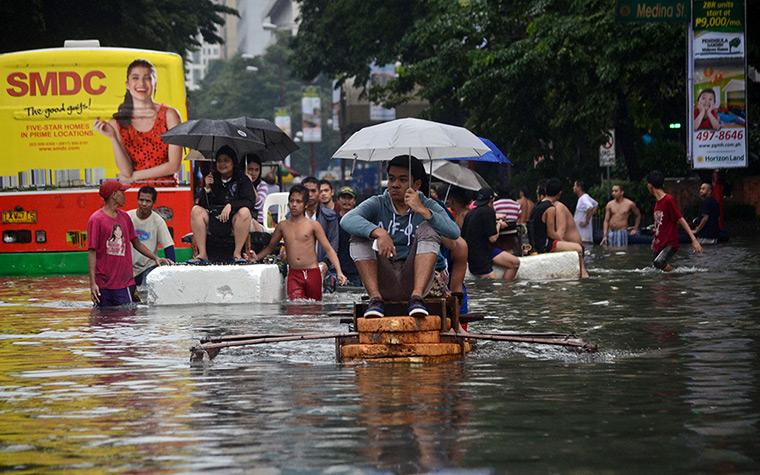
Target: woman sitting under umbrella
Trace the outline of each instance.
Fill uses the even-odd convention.
[[[215,155],[215,171],[204,177],[204,187],[199,190],[196,203],[191,212],[191,227],[198,251],[197,255],[187,262],[194,263],[208,261],[207,244],[207,233],[210,229],[212,234],[228,234],[230,221],[234,240],[233,261],[245,262],[242,250],[249,232],[256,196],[251,181],[237,166],[237,154],[230,146],[222,146]]]

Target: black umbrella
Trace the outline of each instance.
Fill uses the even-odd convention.
[[[197,120],[189,120],[174,127],[161,135],[164,142],[168,144],[177,145],[196,150],[208,158],[213,158],[218,150],[225,145],[229,146],[234,149],[240,160],[245,153],[265,151],[265,144],[251,130],[236,125],[224,120],[199,119]]]
[[[234,119],[227,119],[226,122],[238,127],[243,127],[248,129],[259,139],[265,144],[266,150],[256,152],[264,162],[271,161],[280,161],[299,148],[285,132],[269,120],[244,117],[239,117]]]

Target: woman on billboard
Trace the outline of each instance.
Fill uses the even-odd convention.
[[[136,59],[128,66],[125,99],[111,119],[107,122],[98,118],[94,124],[94,129],[110,139],[113,147],[116,165],[120,172],[117,178],[124,183],[138,183],[142,185],[165,186],[177,186],[177,179],[175,175],[180,169],[182,148],[176,145],[169,145],[163,142],[160,135],[181,122],[180,114],[176,109],[156,102],[152,99],[156,89],[157,79],[156,69],[151,62],[145,59]]]

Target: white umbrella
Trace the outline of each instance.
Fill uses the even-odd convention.
[[[387,161],[399,155],[411,155],[421,160],[433,160],[437,159],[479,157],[489,152],[490,148],[466,128],[413,118],[403,118],[364,128],[355,133],[334,153],[333,158],[351,159],[366,161]]]
[[[484,187],[489,187],[488,183],[476,172],[460,165],[447,161],[433,161],[424,163],[425,171],[433,177],[444,182],[470,190],[477,191]]]

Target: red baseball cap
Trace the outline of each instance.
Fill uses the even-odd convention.
[[[123,184],[116,180],[105,180],[101,185],[99,189],[99,193],[103,199],[106,199],[113,194],[117,190],[125,191],[129,189],[131,185]]]

